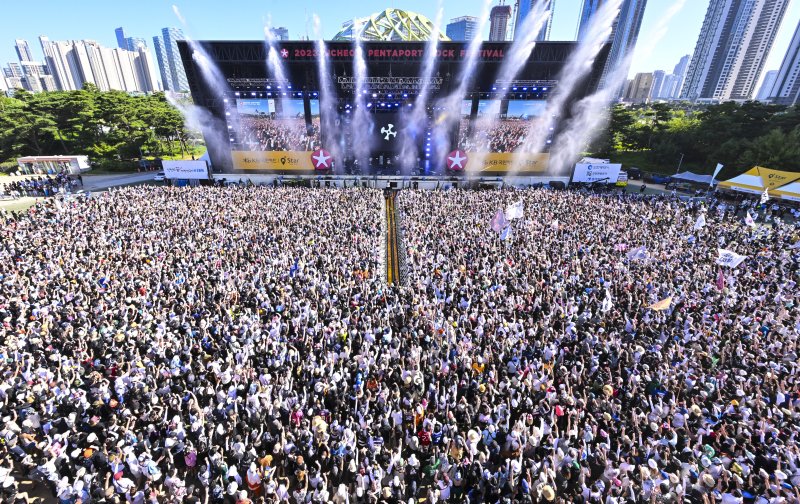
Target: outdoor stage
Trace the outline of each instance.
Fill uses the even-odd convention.
[[[317,42],[302,41],[277,43],[271,56],[266,42],[180,41],[179,46],[195,104],[208,112],[202,126],[214,175],[253,177],[257,175],[336,175],[338,180],[348,180],[345,176],[369,176],[376,180],[405,180],[410,176],[491,180],[513,175],[523,184],[552,179],[551,175],[569,179],[569,173],[552,173],[548,166],[550,143],[566,120],[574,102],[595,91],[608,53],[608,44],[601,50],[590,71],[562,87],[561,69],[578,44],[573,42],[537,42],[526,61],[513,70],[514,80],[503,80],[510,72],[502,67],[512,52],[511,42],[483,42],[476,53],[464,42],[439,42],[433,54],[424,42],[362,42],[362,60],[354,42],[326,42],[322,53]],[[551,121],[535,150],[526,152],[520,147],[535,121]],[[549,99],[559,93],[560,106],[557,115],[548,107]]]

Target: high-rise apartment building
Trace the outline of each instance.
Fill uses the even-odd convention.
[[[172,74],[170,70],[168,57],[163,38],[160,36],[155,36],[153,39],[155,55],[163,87],[166,90],[174,90],[172,79]]]
[[[451,20],[449,24],[446,25],[446,33],[447,37],[454,41],[470,41],[478,34],[476,34],[478,27],[478,18],[471,16],[462,16]]]
[[[167,58],[168,65],[171,76],[172,91],[189,91],[188,82],[178,48],[177,41],[186,39],[180,29],[172,27],[162,28],[162,37]]]
[[[630,60],[626,58],[633,52],[637,41],[646,5],[648,0],[623,0],[619,13],[612,25],[612,30],[609,40],[612,45],[598,86],[605,87],[608,74],[623,64],[630,65]],[[583,0],[579,23],[578,40],[583,40],[592,18],[606,0]]]
[[[766,72],[763,81],[755,98],[758,101],[764,102],[768,101],[774,85],[777,79],[778,74],[778,70],[773,70]]]
[[[700,32],[681,93],[681,98],[697,101],[747,100],[751,98],[787,7],[789,0],[711,0]]]
[[[790,44],[785,54],[780,67],[775,76],[775,80],[769,92],[768,100],[774,103],[786,105],[793,105],[797,103],[800,96],[800,21],[796,28]]]
[[[689,55],[684,55],[673,69],[673,80],[670,93],[669,98],[674,99],[678,99],[680,95],[686,76],[688,68],[690,57]]]
[[[650,96],[650,100],[662,99],[662,94],[663,86],[666,76],[666,72],[662,70],[657,70],[653,72],[653,81]]]
[[[637,73],[634,78],[630,81],[624,96],[624,101],[632,103],[647,103],[650,97],[654,79],[653,73]]]
[[[127,43],[123,27],[119,27],[115,29],[115,34],[117,43],[117,47],[123,49],[127,49]]]
[[[40,90],[55,87],[62,90],[73,90],[80,89],[86,84],[94,84],[100,91],[117,90],[132,92],[152,92],[160,89],[151,57],[145,46],[141,46],[135,51],[119,48],[106,48],[92,40],[51,41],[43,35],[40,39],[45,57],[46,68],[52,79],[39,76]]]
[[[493,7],[490,12],[490,32],[489,41],[505,41],[507,36],[509,21],[511,17],[512,7],[509,5],[499,5]]]
[[[20,62],[30,61],[34,60],[33,56],[27,41],[18,38],[15,42],[15,48],[18,58]]]
[[[516,15],[514,30],[514,40],[522,36],[521,31],[520,31],[526,18],[531,11],[536,0],[517,0]],[[538,41],[546,41],[550,39],[550,35],[552,22],[552,13],[554,12],[556,0],[550,0],[548,18],[546,19],[535,40]]]

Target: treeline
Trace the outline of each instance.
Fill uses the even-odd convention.
[[[726,165],[723,175],[728,176],[757,165],[786,171],[800,171],[800,108],[770,105],[752,101],[741,104],[730,102],[717,105],[695,106],[688,103],[667,104],[661,103],[637,107],[613,106],[608,127],[602,131],[592,149],[596,155],[613,158],[621,153],[638,152],[644,168],[674,172],[682,157],[682,167],[710,174],[718,162]]]
[[[12,161],[18,157],[26,155],[89,155],[92,161],[121,161],[160,156],[176,156],[191,150],[192,135],[185,129],[182,114],[169,103],[163,93],[147,95],[132,95],[118,91],[101,92],[92,84],[79,91],[33,93],[17,90],[12,98],[0,96],[0,162]]]

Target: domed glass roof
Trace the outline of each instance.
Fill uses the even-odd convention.
[[[341,31],[334,36],[333,40],[353,40],[357,39],[379,41],[425,41],[431,38],[435,27],[433,22],[424,15],[398,9],[391,8],[364,18],[358,18],[344,23]],[[450,40],[440,29],[437,34],[439,40],[444,41]]]

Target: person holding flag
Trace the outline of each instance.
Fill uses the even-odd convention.
[[[509,221],[507,220],[505,215],[502,210],[498,210],[494,217],[492,219],[490,223],[490,227],[495,233],[501,234],[505,228],[509,225]]]
[[[702,229],[706,224],[706,218],[704,213],[701,213],[694,225],[693,228],[696,231]]]
[[[752,216],[751,215],[749,210],[746,211],[745,223],[748,227],[755,228],[756,224]]]

